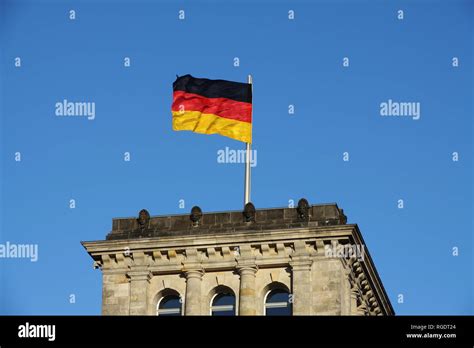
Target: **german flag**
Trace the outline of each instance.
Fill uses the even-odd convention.
[[[173,124],[173,130],[177,131],[186,130],[204,134],[218,134],[251,144],[252,138],[252,84],[234,82],[222,80],[214,80],[195,78],[190,75],[186,75],[177,78],[173,85],[173,102],[172,106]]]

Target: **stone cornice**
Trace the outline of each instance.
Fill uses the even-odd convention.
[[[289,230],[269,230],[260,232],[248,233],[237,233],[230,235],[200,235],[173,237],[145,238],[136,239],[114,240],[84,241],[82,244],[90,254],[98,253],[117,252],[122,252],[128,250],[140,250],[144,251],[158,248],[171,249],[202,248],[208,246],[222,246],[237,245],[241,243],[252,243],[270,242],[277,243],[281,241],[287,241],[304,240],[315,237],[325,239],[333,239],[342,236],[352,236],[355,225],[341,225],[337,226],[311,227],[296,228]]]
[[[371,284],[371,288],[375,290],[376,295],[380,303],[384,310],[383,314],[388,315],[395,315],[395,313],[384,287],[379,275],[376,269],[370,254],[368,248],[365,248],[365,259],[362,265],[364,272],[367,276],[368,282],[369,280]],[[359,229],[357,225],[354,225],[354,232],[353,236],[355,244],[366,245],[361,234]]]

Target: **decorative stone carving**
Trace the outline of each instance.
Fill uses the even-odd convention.
[[[202,211],[200,207],[196,206],[195,206],[191,209],[190,220],[192,221],[192,225],[195,227],[199,226],[201,218],[202,218]]]
[[[346,224],[347,222],[347,217],[344,213],[344,210],[342,209],[340,209],[340,223],[342,224]]]
[[[142,209],[139,213],[138,219],[137,219],[139,226],[140,229],[143,230],[147,228],[148,228],[150,218],[150,214],[149,213],[146,209]]]
[[[310,206],[308,201],[304,198],[303,198],[298,201],[298,202],[297,208],[298,218],[303,221],[308,221],[309,219],[309,212]]]
[[[249,202],[245,205],[243,213],[244,221],[247,222],[254,222],[255,220],[256,210],[254,205],[250,202]]]

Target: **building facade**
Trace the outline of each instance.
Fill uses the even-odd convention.
[[[394,311],[356,224],[346,224],[346,217],[336,204],[312,205],[302,198],[295,208],[257,209],[249,202],[242,211],[203,213],[199,207],[194,207],[190,214],[152,217],[143,209],[138,217],[113,219],[113,228],[104,241],[81,242],[94,261],[94,266],[102,270],[102,314],[107,315],[393,315]]]

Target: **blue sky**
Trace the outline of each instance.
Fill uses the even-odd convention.
[[[79,241],[104,239],[111,228],[112,218],[134,216],[144,207],[153,215],[188,213],[194,204],[206,211],[242,209],[244,165],[217,163],[217,151],[226,147],[239,150],[245,145],[229,138],[171,131],[172,84],[177,74],[245,82],[249,73],[254,79],[254,148],[259,152],[257,165],[252,171],[252,200],[258,209],[285,205],[304,196],[313,204],[335,202],[345,211],[349,223],[358,223],[397,314],[473,314],[473,192],[472,179],[473,91],[472,48],[473,2],[466,0],[442,1],[201,1],[0,1],[0,27],[1,223],[0,242],[39,244],[38,260],[0,258],[0,314],[101,314],[101,275]],[[64,100],[96,103],[95,119],[55,116],[55,104]],[[389,101],[421,103],[421,118],[380,116],[380,103]],[[295,20],[288,20],[288,10],[295,10]],[[124,57],[131,57],[131,67],[124,67]],[[287,114],[289,104],[296,106],[294,115]],[[69,10],[76,10],[76,20],[69,19]],[[185,10],[185,20],[178,20],[178,11]],[[397,10],[404,10],[404,20],[397,19]],[[124,162],[124,152],[130,152],[131,161]],[[75,210],[69,207],[70,198],[76,200]],[[349,67],[342,66],[344,56],[349,58]],[[404,200],[404,209],[397,208],[399,198]],[[21,58],[21,67],[15,67],[15,57]],[[453,56],[458,58],[459,66],[452,67]],[[15,152],[21,152],[21,162],[15,161]],[[185,209],[179,209],[179,199],[185,200]],[[349,152],[349,161],[343,161],[343,152]],[[239,57],[240,67],[234,67],[234,58]],[[459,161],[453,161],[453,152],[459,153]],[[453,247],[458,247],[459,255],[453,256]]]

